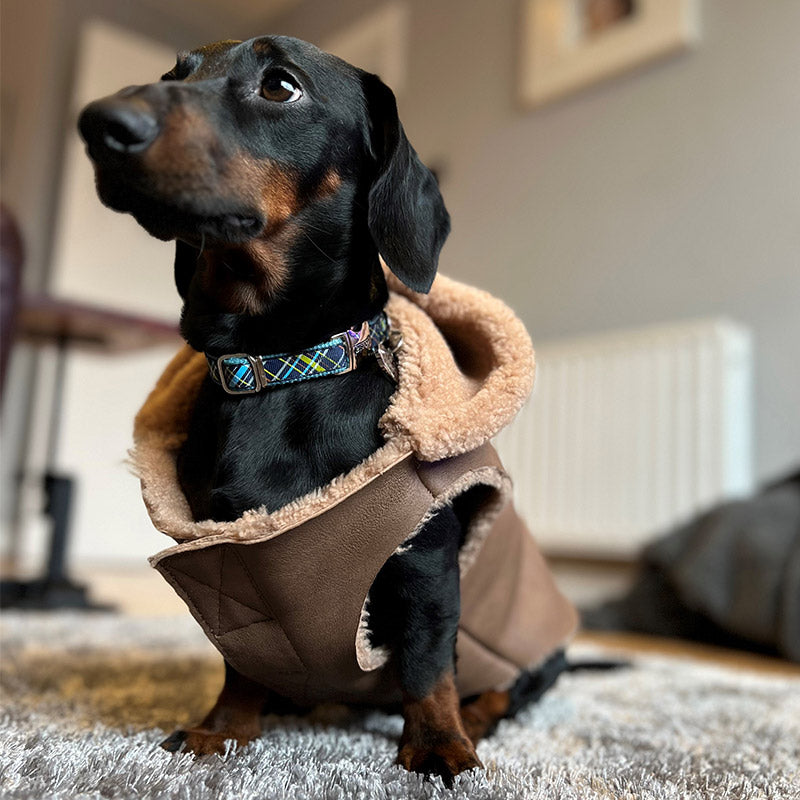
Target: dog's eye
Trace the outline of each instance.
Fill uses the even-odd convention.
[[[294,102],[302,96],[302,91],[292,76],[285,72],[281,71],[270,71],[264,77],[262,82],[261,93],[264,98],[271,101],[285,103],[289,103]]]

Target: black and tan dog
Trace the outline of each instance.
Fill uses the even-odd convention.
[[[449,231],[449,220],[436,181],[406,139],[392,93],[379,79],[294,38],[266,37],[244,42],[227,41],[180,54],[176,66],[157,83],[131,87],[85,108],[79,125],[95,167],[99,196],[112,209],[130,213],[153,237],[176,241],[175,279],[184,304],[180,330],[191,347],[213,360],[228,354],[295,353],[379,316],[389,297],[379,253],[396,277],[414,292],[428,292],[435,277],[439,252]],[[391,369],[376,358],[363,358],[355,369],[326,380],[299,381],[273,390],[233,397],[209,376],[203,381],[177,461],[178,478],[195,520],[233,521],[256,508],[278,509],[355,468],[385,443],[378,426],[396,389]],[[513,686],[464,699],[456,691],[454,649],[460,614],[459,553],[465,538],[463,511],[451,501],[427,516],[411,547],[401,549],[385,562],[369,592],[369,643],[389,648],[405,722],[397,761],[409,769],[451,776],[480,764],[473,744],[497,723],[550,686],[565,662],[559,652],[520,675]],[[258,735],[260,712],[285,705],[285,698],[226,663],[226,681],[216,705],[197,728],[174,733],[163,746],[198,753],[221,752],[227,738],[243,743]]]

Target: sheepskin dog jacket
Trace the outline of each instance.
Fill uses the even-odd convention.
[[[132,456],[154,526],[178,542],[150,560],[179,594],[216,647],[240,673],[303,705],[329,701],[387,704],[401,699],[389,652],[369,645],[367,604],[369,588],[389,556],[412,546],[414,536],[440,507],[456,501],[470,518],[460,556],[462,613],[457,639],[457,684],[461,697],[510,687],[523,670],[537,667],[569,638],[577,625],[577,613],[559,591],[527,528],[512,506],[510,481],[488,440],[514,418],[533,386],[533,349],[523,325],[503,303],[483,292],[439,275],[428,295],[414,294],[389,275],[391,294],[386,310],[394,327],[402,333],[403,343],[398,355],[399,386],[379,424],[386,443],[355,468],[325,486],[278,509],[255,508],[233,522],[195,521],[177,480],[176,455],[185,438],[195,398],[208,369],[203,355],[185,347],[173,358],[136,418]]]

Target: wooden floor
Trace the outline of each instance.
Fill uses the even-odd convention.
[[[184,603],[160,574],[154,569],[145,566],[129,568],[121,567],[86,568],[76,567],[72,570],[76,580],[89,586],[92,601],[110,605],[122,613],[134,616],[174,616],[188,612]]]
[[[710,664],[764,674],[784,675],[800,677],[800,664],[747,652],[676,639],[624,632],[580,632],[575,643],[597,644],[623,656],[646,655],[662,655],[681,658],[690,658]]]

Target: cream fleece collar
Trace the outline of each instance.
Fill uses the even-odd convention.
[[[398,355],[399,386],[379,424],[387,443],[357,467],[318,490],[272,512],[263,508],[250,511],[234,522],[194,521],[177,481],[176,454],[186,436],[193,405],[207,369],[204,356],[184,346],[167,367],[136,418],[131,459],[142,484],[143,497],[155,527],[178,540],[206,539],[237,541],[270,538],[321,513],[413,453],[421,461],[435,461],[473,450],[491,438],[511,421],[528,396],[533,384],[533,349],[524,326],[507,306],[487,293],[438,275],[428,296],[411,292],[387,273],[391,291],[386,311],[403,336],[403,346]]]

